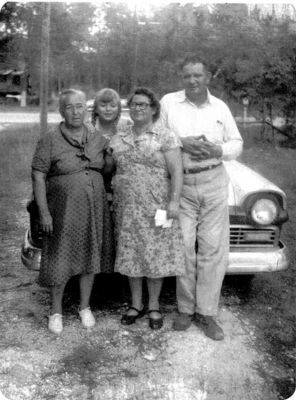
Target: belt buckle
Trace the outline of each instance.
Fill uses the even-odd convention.
[[[184,168],[184,174],[188,174],[189,173],[189,169],[188,168]]]

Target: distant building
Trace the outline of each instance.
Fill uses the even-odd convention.
[[[0,70],[0,97],[4,97],[9,94],[10,95],[19,95],[23,92],[30,94],[31,87],[30,82],[30,78],[29,73],[23,70],[8,69],[4,70]]]

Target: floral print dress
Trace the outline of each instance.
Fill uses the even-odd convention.
[[[181,146],[181,142],[172,132],[154,125],[151,130],[139,136],[133,134],[132,126],[114,136],[109,143],[110,151],[116,162],[116,174],[112,182],[114,192],[113,203],[115,218],[115,234],[117,245],[115,267],[115,271],[131,277],[141,277],[158,278],[168,276],[185,275],[185,264],[184,247],[182,235],[178,220],[173,221],[172,227],[166,228],[155,226],[155,215],[157,209],[167,209],[170,196],[170,180],[164,156],[164,152]]]

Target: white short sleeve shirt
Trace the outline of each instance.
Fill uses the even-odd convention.
[[[181,138],[192,136],[197,136],[204,135],[209,141],[222,146],[222,159],[227,160],[235,159],[240,154],[242,150],[243,141],[231,112],[228,107],[223,101],[208,93],[207,101],[200,106],[197,106],[186,98],[185,90],[167,94],[161,100],[161,111],[160,122],[173,131]],[[195,166],[204,166],[216,164],[222,160],[216,159],[206,160],[198,162],[190,160],[190,155],[183,153],[183,162],[185,168],[191,168]]]

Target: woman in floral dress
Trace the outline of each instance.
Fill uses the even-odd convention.
[[[128,276],[132,298],[132,305],[121,320],[122,324],[132,324],[145,313],[142,301],[142,279],[146,276],[149,296],[149,324],[152,329],[160,329],[163,323],[163,319],[159,311],[159,297],[164,277],[185,274],[185,264],[183,240],[178,220],[180,195],[183,181],[183,177],[180,142],[173,132],[163,129],[155,123],[159,116],[160,106],[153,92],[146,88],[137,88],[132,95],[128,103],[133,126],[129,126],[125,131],[113,136],[110,142],[110,153],[116,164],[116,174],[113,180],[114,197],[113,204],[115,215],[115,234],[117,245],[115,267],[115,271]],[[167,211],[167,219],[173,219],[172,226],[166,228],[155,225],[155,214],[158,209]]]

